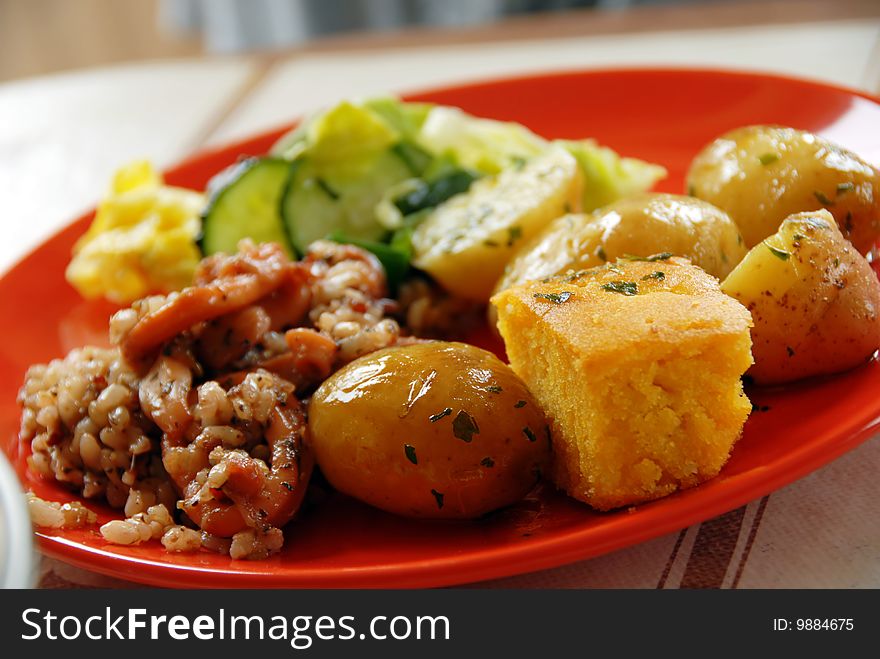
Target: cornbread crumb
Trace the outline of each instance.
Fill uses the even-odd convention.
[[[714,477],[725,463],[751,409],[739,378],[751,364],[750,313],[737,301],[721,293],[717,280],[684,259],[662,255],[654,260],[626,261],[526,284],[498,293],[493,299],[511,365],[534,393],[552,425],[554,456],[552,478],[560,489],[602,511],[655,499]]]

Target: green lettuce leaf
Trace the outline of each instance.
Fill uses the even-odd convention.
[[[633,158],[622,158],[612,149],[598,145],[594,140],[587,139],[578,141],[566,140],[555,140],[555,143],[568,150],[576,159],[584,176],[584,188],[582,202],[582,211],[589,212],[621,198],[644,192],[652,188],[654,184],[667,176],[666,168]]]

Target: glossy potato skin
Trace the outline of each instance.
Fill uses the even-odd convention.
[[[880,173],[856,155],[813,134],[779,126],[750,126],[737,129],[720,137],[703,149],[692,162],[686,182],[688,192],[725,210],[739,226],[748,247],[752,247],[768,236],[775,233],[784,219],[794,213],[826,209],[831,212],[845,237],[863,254],[869,251],[880,235]]]
[[[429,342],[381,350],[354,361],[326,380],[313,396],[309,409],[310,440],[323,474],[336,489],[383,510],[405,516],[433,518],[473,518],[520,500],[537,482],[548,467],[550,458],[550,437],[544,417],[529,391],[510,368],[489,352],[462,343]]]
[[[518,284],[561,274],[569,270],[588,269],[627,255],[648,256],[664,252],[689,258],[692,262],[718,278],[724,278],[745,255],[747,250],[736,226],[727,214],[706,202],[686,196],[654,193],[626,198],[608,205],[589,215],[572,214],[557,219],[519,251],[507,268],[497,287],[497,292]]]
[[[784,221],[778,232],[755,247],[722,284],[722,290],[744,304],[752,314],[754,325],[752,331],[754,365],[748,372],[758,384],[779,384],[812,376],[843,371],[865,362],[880,345],[880,284],[871,266],[841,234],[832,216],[825,210],[793,215]]]

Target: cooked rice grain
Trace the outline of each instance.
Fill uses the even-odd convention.
[[[30,468],[39,475],[66,484],[88,498],[105,497],[109,504],[132,513],[141,511],[135,503],[129,504],[131,488],[137,489],[153,503],[158,502],[173,504],[174,494],[162,467],[159,455],[159,430],[141,411],[137,396],[138,378],[120,359],[118,350],[87,347],[71,351],[65,358],[29,368],[18,398],[23,410],[19,437],[30,442],[32,453],[28,460]]]
[[[57,502],[47,501],[38,497],[31,492],[26,492],[26,498],[29,512],[33,525],[46,528],[68,529],[80,528],[97,523],[97,515],[92,511],[78,502],[74,502],[62,504]]]

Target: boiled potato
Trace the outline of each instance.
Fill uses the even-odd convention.
[[[754,364],[749,373],[758,383],[769,384],[788,382],[814,375],[843,371],[864,362],[880,345],[880,284],[870,265],[842,235],[829,212],[821,210],[793,215],[783,222],[778,232],[754,247],[722,284],[722,290],[740,301],[751,311],[754,323],[752,331]]]
[[[457,195],[439,206],[415,231],[412,238],[414,253],[413,264],[431,275],[445,288],[459,297],[484,302],[488,300],[509,259],[520,245],[529,240],[551,221],[567,212],[579,208],[581,176],[576,159],[562,148],[556,147],[528,161],[521,167],[506,170],[497,175],[476,181],[467,193]]]
[[[748,247],[752,247],[768,236],[775,233],[783,219],[794,213],[826,209],[833,215],[845,237],[863,254],[867,253],[880,235],[880,173],[854,154],[811,133],[775,126],[751,126],[734,130],[717,139],[701,151],[692,163],[687,178],[688,192],[727,211],[739,227]]]
[[[462,343],[428,342],[378,351],[354,361],[324,382],[315,393],[309,407],[309,432],[317,461],[329,482],[339,490],[376,507],[400,515],[439,518],[472,518],[518,501],[535,485],[550,460],[550,436],[542,413],[522,381],[492,353]]]
[[[497,286],[497,292],[530,280],[537,280],[574,270],[588,269],[627,255],[647,256],[665,252],[686,257],[714,276],[724,278],[747,252],[736,226],[726,213],[705,202],[690,197],[665,194],[645,194],[617,201],[589,215],[572,214],[561,217],[551,223],[521,249],[507,267]]]

